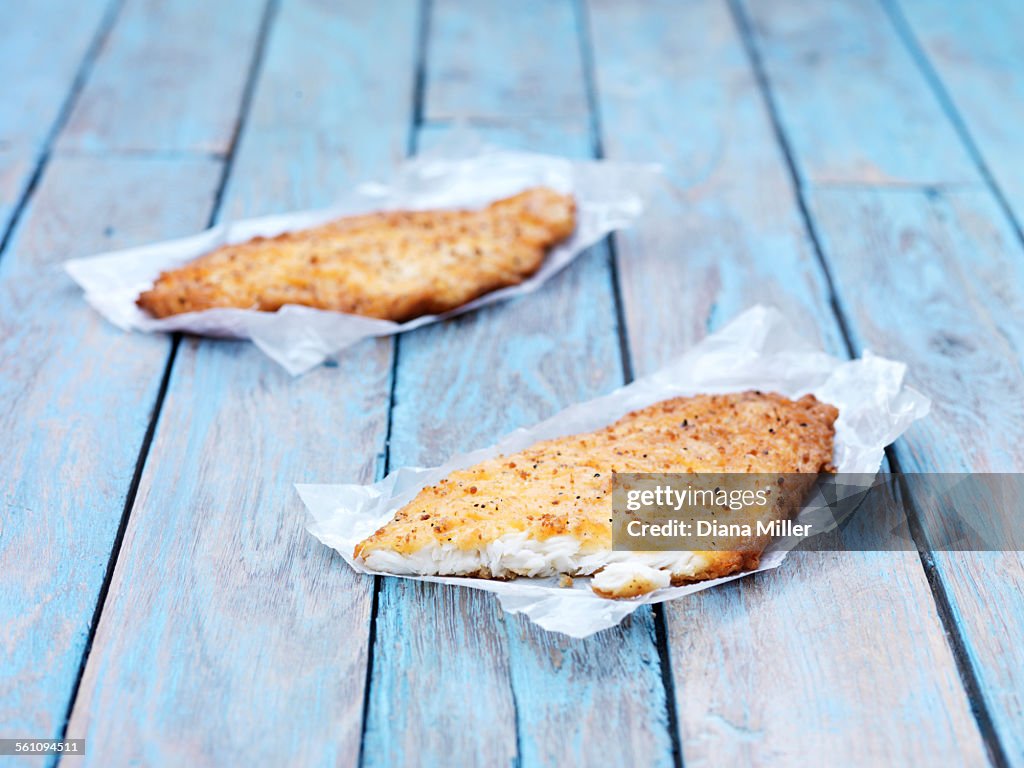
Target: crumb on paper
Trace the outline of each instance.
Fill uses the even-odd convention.
[[[634,562],[611,563],[595,574],[592,580],[591,587],[594,592],[602,597],[618,599],[638,597],[669,586],[671,582],[671,572]]]

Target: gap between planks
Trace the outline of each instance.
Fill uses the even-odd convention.
[[[34,170],[31,181],[18,203],[9,225],[0,243],[0,255],[14,229],[25,205],[30,198],[49,158],[53,142],[59,134],[88,75],[88,71],[112,26],[122,3],[117,0],[111,4],[77,75]],[[102,608],[103,601],[120,544],[121,537],[134,500],[139,478],[159,416],[170,373],[174,363],[180,337],[176,337],[168,358],[162,382],[138,460],[105,580],[103,584],[82,663],[83,668],[91,645],[92,635]],[[225,161],[210,219],[211,225],[216,219],[220,209],[223,192],[231,172],[235,149],[248,112],[250,99],[258,76],[260,61],[272,21],[273,11],[277,6],[277,0],[269,0],[264,9],[264,17],[254,57],[246,83],[240,111],[227,154],[217,156]],[[734,0],[729,3],[741,31],[742,37],[770,113],[773,125],[795,184],[800,189],[789,147],[782,132],[766,80],[757,58],[746,24]],[[596,157],[602,157],[599,116],[594,101],[594,88],[592,66],[592,52],[589,47],[585,14],[578,0],[574,1],[580,29],[580,38],[591,118],[591,131]],[[415,90],[413,96],[415,104],[415,116],[410,136],[409,154],[414,153],[416,132],[423,124],[422,113],[423,84],[425,76],[424,44],[428,30],[430,0],[421,0],[421,37]],[[624,379],[632,381],[631,358],[624,332],[621,295],[618,281],[614,237],[609,243],[613,280],[613,287],[619,332]],[[852,347],[845,320],[837,306],[831,275],[822,253],[815,230],[801,194],[799,198],[800,209],[819,260],[828,279],[831,302],[842,329],[844,340],[852,355]],[[663,665],[667,663],[668,648],[664,644],[664,619],[661,611],[657,611],[656,620],[659,631],[659,650]],[[987,182],[992,188],[1020,236],[1020,229],[1005,205],[1005,201],[985,169],[981,167]],[[670,713],[673,739],[678,740],[674,709],[674,696],[670,689],[666,694]],[[374,603],[371,617],[370,652],[372,661],[373,625],[376,617],[379,577],[375,577]],[[954,641],[958,636],[950,628],[948,610],[943,611],[941,602],[936,596],[943,622]],[[398,338],[396,337],[392,364],[391,403],[394,395],[394,375],[398,354]],[[389,470],[389,446],[386,442],[383,460],[383,474]],[[933,574],[925,560],[926,554],[922,551],[922,560],[935,593]],[[954,651],[959,663],[963,660],[954,642]],[[388,433],[390,438],[390,410],[389,406]],[[969,141],[964,127],[964,142]],[[971,145],[972,156],[976,156],[976,151]],[[972,695],[972,707],[977,703]],[[370,689],[368,677],[367,696]],[[980,157],[975,160],[982,165]]]
[[[417,153],[419,132],[424,124],[424,107],[427,72],[427,56],[432,8],[432,0],[420,0],[418,7],[419,14],[417,39],[416,64],[412,95],[412,117],[407,138],[406,156],[411,157]],[[375,641],[377,632],[377,623],[382,585],[382,577],[374,574],[370,614],[368,625],[367,653],[360,728],[359,751],[355,765],[364,766],[366,737],[373,679]],[[392,339],[391,365],[389,375],[387,410],[383,454],[379,463],[376,481],[384,478],[390,471],[393,414],[400,350],[400,335],[394,335]]]
[[[593,157],[604,160],[605,156],[599,100],[597,94],[596,68],[594,62],[594,50],[590,30],[590,19],[585,0],[573,0],[573,8],[576,21],[588,113]],[[634,372],[630,344],[626,327],[626,320],[618,266],[619,260],[615,234],[610,234],[606,239],[608,249],[610,270],[623,379],[625,385],[634,381]]]
[[[574,19],[573,27],[577,38],[586,103],[588,108],[587,125],[591,155],[600,159],[603,155],[594,87],[592,60],[586,28],[586,14],[577,0],[571,0],[570,6]],[[659,676],[665,689],[666,703],[666,725],[671,746],[671,758],[674,765],[681,766],[681,753],[678,724],[676,720],[674,694],[671,684],[671,673],[667,644],[667,628],[660,610],[652,612],[656,639],[653,649],[658,655],[660,665]],[[611,287],[616,324],[618,357],[625,382],[632,381],[632,367],[625,330],[622,299],[615,270],[616,264],[613,242],[609,241],[608,263],[612,277]],[[418,87],[415,115],[417,132],[432,126],[474,125],[489,128],[522,125],[523,118],[505,119],[499,115],[474,118],[442,118],[424,119],[423,101],[425,92]],[[508,669],[514,732],[514,746],[518,762],[524,759],[523,733],[520,721],[520,707],[511,665]],[[431,20],[429,0],[425,5],[421,29],[423,33],[419,55],[418,84],[426,81],[426,50]],[[369,716],[368,704],[372,701],[373,674],[367,674],[360,762],[363,762]],[[381,577],[375,577],[372,626],[376,627],[380,609]],[[396,337],[391,386],[393,406],[401,337]],[[369,671],[373,669],[373,649],[377,633],[371,628]],[[384,471],[390,470],[391,452],[389,443],[385,449]],[[389,411],[388,424],[389,436],[393,416]]]
[[[972,714],[977,724],[990,761],[995,768],[1009,768],[1010,762],[998,736],[994,722],[984,702],[981,684],[975,669],[971,663],[964,638],[959,631],[951,631],[949,627],[958,627],[948,592],[935,564],[930,549],[921,511],[914,501],[894,451],[890,445],[886,449],[886,457],[894,474],[899,478],[899,486],[902,505],[907,518],[909,531],[916,546],[934,602],[956,664],[961,682],[965,690]]]
[[[878,0],[890,19],[898,36],[926,81],[929,88],[936,97],[942,110],[952,125],[957,135],[980,174],[985,185],[995,198],[999,206],[1010,223],[1020,243],[1024,246],[1024,231],[1002,189],[997,182],[967,126],[952,97],[914,32],[908,20],[896,0]]]
[[[965,651],[965,642],[951,609],[947,594],[928,551],[917,509],[903,486],[901,504],[914,540],[936,610],[941,622],[974,718],[991,762],[998,768],[1005,768],[1009,763],[981,693],[977,675]],[[792,147],[785,133],[766,72],[748,19],[738,0],[726,0],[766,107],[774,134],[785,159],[785,164],[794,187],[800,214],[827,282],[831,307],[839,325],[844,343],[851,358],[856,356],[848,321],[839,305],[833,276],[805,197],[806,188],[798,172]],[[859,186],[884,186],[902,189],[936,189],[938,185],[852,185]],[[899,473],[899,465],[890,445],[884,452],[894,472]],[[982,161],[972,143],[967,148],[976,164]],[[994,185],[985,167],[979,168],[989,185]],[[966,138],[966,130],[957,129],[962,141]],[[1004,211],[1009,215],[1005,201],[999,195]],[[846,187],[851,185],[840,184],[829,186]]]
[[[52,154],[55,142],[63,130],[80,95],[98,56],[126,0],[111,0],[83,57],[73,78],[67,94],[61,104],[56,117],[47,133],[24,190],[14,205],[6,230],[0,236],[0,259],[2,259],[11,238],[29,202],[33,196]]]
[[[598,96],[594,49],[587,0],[572,0],[576,22],[589,119],[593,156],[598,159],[605,159],[600,103]],[[675,768],[683,768],[683,749],[676,702],[675,680],[673,676],[667,619],[662,605],[652,605],[652,616],[655,632],[655,645],[659,660],[659,669],[665,698],[666,718],[671,746],[671,759]],[[619,260],[616,234],[612,233],[606,239],[613,300],[623,382],[630,385],[635,378],[632,353],[626,323],[626,316],[619,269]]]

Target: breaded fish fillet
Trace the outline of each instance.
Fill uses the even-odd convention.
[[[575,199],[540,186],[494,203],[479,211],[449,210],[383,212],[340,219],[317,227],[220,247],[178,269],[162,273],[152,288],[139,295],[137,305],[157,317],[220,307],[231,307],[273,311],[289,303],[397,321],[448,311],[499,288],[520,283],[539,269],[549,248],[570,236],[575,228]]]
[[[667,400],[629,414],[605,429],[541,442],[516,454],[494,458],[452,473],[435,485],[423,489],[383,527],[355,547],[354,556],[372,569],[402,574],[461,575],[489,578],[595,574],[593,590],[607,597],[631,597],[671,583],[709,579],[756,567],[767,540],[753,541],[741,551],[687,552],[612,552],[611,496],[613,472],[652,473],[807,473],[807,482],[776,497],[772,518],[789,517],[798,510],[819,472],[832,471],[834,424],[839,411],[809,395],[795,401],[773,394],[750,391],[737,394],[705,395]]]

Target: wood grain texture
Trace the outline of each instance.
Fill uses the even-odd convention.
[[[947,184],[976,182],[979,177],[970,159],[880,4],[861,0],[832,0],[826,3],[808,3],[797,0],[738,1],[750,20],[779,107],[786,135],[793,146],[801,179],[809,184]]]
[[[666,693],[661,674],[661,660],[656,642],[653,610],[643,608],[612,629],[605,630],[582,641],[544,632],[521,617],[506,621],[510,647],[510,672],[518,710],[521,761],[523,765],[600,765],[671,766],[674,760]]]
[[[903,469],[913,471],[1019,471],[1024,464],[1019,448],[1021,375],[1022,273],[1019,240],[990,193],[985,190],[890,191],[873,189],[818,191],[811,196],[813,212],[856,344],[909,362],[917,383],[932,396],[936,407],[928,421],[916,426],[895,448]],[[951,603],[952,618],[1006,758],[1015,765],[1024,761],[1024,742],[1018,725],[1024,697],[1019,650],[1008,638],[1018,637],[1024,624],[1020,598],[1024,569],[1020,553],[936,553],[932,555],[940,582]],[[855,4],[846,20],[847,34],[877,34],[875,10]],[[842,137],[822,131],[817,141],[837,161],[852,161],[856,153]],[[813,104],[779,99],[782,122],[809,121]],[[867,72],[862,80],[862,88],[879,92],[891,80],[890,72]],[[947,178],[960,171],[959,154],[935,155],[949,167]],[[778,76],[793,77],[799,68],[781,64],[770,72],[773,90]],[[915,90],[934,98],[924,79]],[[804,147],[793,141],[799,164]],[[1012,16],[1002,17],[1011,29]]]
[[[26,191],[38,160],[66,101],[72,93],[76,73],[85,65],[88,51],[103,23],[109,0],[89,0],[68,5],[61,0],[43,0],[32,3],[8,3],[0,7],[0,80],[3,84],[3,108],[0,112],[0,239],[5,233],[16,208]]]
[[[69,729],[90,742],[87,764],[355,764],[359,753],[373,581],[359,576],[306,532],[307,515],[292,486],[296,482],[372,482],[384,447],[391,368],[391,340],[370,341],[348,351],[336,366],[325,366],[294,380],[250,344],[192,339],[182,344]],[[401,0],[372,4],[325,5],[314,0],[289,0],[280,6],[263,61],[271,77],[259,81],[253,100],[253,118],[241,140],[226,208],[242,216],[327,203],[352,182],[339,155],[324,151],[272,157],[281,178],[269,179],[266,172],[246,174],[274,149],[301,147],[301,124],[273,118],[319,50],[344,40],[358,45],[324,61],[317,78],[325,98],[337,86],[375,129],[335,140],[347,156],[365,150],[364,171],[378,178],[388,173],[392,149],[404,142],[412,116],[412,83],[415,71],[416,2]],[[355,30],[386,25],[397,44],[381,48]],[[373,71],[375,79],[355,79],[354,74]]]
[[[501,0],[478,0],[470,4],[456,0],[432,0],[433,10],[429,26],[426,119],[431,120],[465,118],[504,123],[519,122],[524,118],[571,118],[586,114],[587,105],[576,21],[571,0],[522,0],[512,3]]]
[[[166,337],[125,334],[105,322],[86,303],[59,265],[66,258],[188,233],[204,225],[216,184],[220,165],[208,159],[106,158],[62,157],[52,162],[0,265],[0,433],[9,437],[0,456],[0,573],[4,573],[0,597],[0,722],[5,738],[28,733],[55,738],[60,732],[78,671],[95,606],[170,345]]]
[[[126,0],[119,19],[103,49],[59,141],[60,148],[90,151],[186,151],[224,153],[231,140],[243,89],[267,0],[224,0],[212,4],[186,0]]]
[[[508,678],[508,644],[503,628],[505,618],[497,601],[476,591],[394,579],[383,582],[379,597],[371,683],[364,736],[362,764],[369,766],[513,765],[517,756],[515,723],[516,709]]]
[[[522,617],[503,615],[494,597],[480,592],[387,579],[382,586],[364,756],[368,764],[507,764],[517,758],[523,766],[607,762],[614,764],[662,765],[671,763],[671,746],[651,612],[644,608],[630,622],[582,641],[542,631]],[[596,247],[536,294],[402,336],[398,361],[390,449],[391,467],[438,464],[455,452],[482,447],[515,428],[529,425],[573,403],[605,393],[622,383],[607,251]],[[533,135],[532,149],[586,157],[586,142],[566,142],[566,133],[555,128],[544,142]],[[505,146],[522,146],[513,128],[485,133],[487,139]],[[616,729],[606,728],[609,716],[616,719]],[[425,636],[430,640],[411,643],[407,638]]]
[[[843,291],[842,300],[857,345],[908,362],[915,385],[933,399],[931,417],[914,427],[896,446],[896,454],[905,472],[1020,472],[1024,464],[1022,437],[1024,426],[1019,407],[1024,391],[1021,351],[1024,347],[1024,254],[1001,210],[986,191],[908,192],[829,190],[813,194],[812,205],[830,264]],[[1024,631],[1024,556],[1019,552],[936,552],[931,555],[950,602],[986,706],[1011,765],[1024,764],[1024,739],[1019,724],[1024,702],[1024,656],[1017,640]]]
[[[989,171],[1010,203],[1019,222],[1024,221],[1024,138],[1018,128],[1024,121],[1024,5],[1014,0],[991,0],[982,9],[958,2],[926,0],[903,0],[890,5],[897,9],[896,18],[909,24],[910,42],[921,46],[931,67],[936,71],[957,115],[969,132]]]
[[[651,611],[644,608],[625,624],[583,641],[546,633],[520,617],[503,615],[494,597],[477,591],[385,579],[380,596],[364,752],[366,765],[449,765],[672,764],[671,742]],[[598,246],[535,294],[404,335],[399,342],[390,446],[390,467],[439,464],[455,452],[485,446],[514,428],[532,424],[570,404],[602,394],[623,383],[607,250]],[[577,29],[564,21],[572,7],[535,4],[539,17],[511,4],[500,8],[506,23],[494,19],[497,3],[436,5],[432,18],[426,114],[444,114],[435,104],[449,105],[448,68],[466,41],[452,29],[473,31],[472,77],[458,84],[459,108],[469,115],[485,114],[504,127],[485,131],[485,138],[498,144],[585,157],[590,152],[589,115],[582,102],[560,104],[567,86],[556,73],[573,73],[582,89]],[[564,23],[548,25],[543,49],[505,56],[507,42],[556,10]],[[493,69],[508,65],[517,82],[537,82],[531,89],[502,90],[508,79],[493,80]],[[445,130],[433,127],[420,133],[421,147],[445,138]],[[564,115],[550,120],[536,115]]]
[[[837,551],[792,554],[776,574],[734,582],[708,595],[709,600],[681,601],[671,617],[670,634],[675,658],[702,660],[683,676],[678,691],[686,764],[804,765],[821,755],[845,765],[907,765],[925,761],[952,766],[986,764],[985,751],[964,704],[964,696],[934,610],[926,602],[915,552]],[[902,506],[887,498],[883,509],[862,508],[844,538],[848,547],[868,549],[885,547],[876,519],[897,520],[901,534],[909,539]],[[731,635],[728,642],[695,627],[714,623]],[[731,670],[723,681],[722,668]]]
[[[68,257],[195,232],[207,223],[223,166],[216,158],[94,154],[84,157],[56,149],[27,218],[0,263],[3,321],[3,411],[8,434],[34,434],[3,456],[4,503],[18,514],[4,521],[3,571],[17,574],[1,599],[7,625],[18,628],[6,640],[11,650],[5,659],[5,707],[11,707],[10,726],[22,733],[59,734],[76,681],[92,620],[171,344],[165,336],[127,335],[107,325],[89,307],[58,264]],[[108,54],[136,45],[147,48],[139,35],[156,40],[168,31],[147,21],[145,9],[129,10],[112,32]],[[104,118],[126,130],[161,110],[165,90],[155,87],[145,102],[153,111],[140,113],[138,96],[108,100]],[[199,86],[208,97],[192,105],[191,119],[204,123],[204,115],[238,102],[234,83],[217,83],[211,70]],[[100,88],[116,94],[119,76],[131,92],[138,70],[129,68],[99,76]],[[183,35],[174,45],[185,59],[202,38]],[[224,53],[224,59],[248,63],[252,51]],[[162,77],[173,80],[176,62],[166,60]],[[34,563],[37,568],[14,570],[14,564]],[[228,120],[222,144],[228,143],[232,126]],[[159,58],[148,71],[160,71]],[[177,92],[188,92],[188,80]]]
[[[23,145],[6,144],[0,143],[0,238],[6,233],[19,202],[27,190],[36,162],[36,151]]]
[[[897,764],[912,760],[954,765],[984,763],[984,750],[916,552],[800,553],[777,569],[666,606],[683,760],[686,765],[834,763],[838,754],[845,765]],[[713,0],[680,5],[667,2],[636,8],[601,0],[589,3],[604,146],[611,157],[647,159],[655,147],[659,160],[676,170],[668,213],[616,238],[633,362],[639,376],[652,370],[751,303],[775,303],[829,351],[843,355],[840,332],[830,310],[826,281],[802,226],[794,191],[727,4]]]
[[[409,69],[415,66],[415,35],[419,25],[419,2],[357,3],[326,3],[313,0],[283,0],[261,69],[260,83],[241,137],[246,150],[235,158],[233,173],[227,184],[224,214],[228,218],[328,205],[346,193],[353,180],[379,180],[406,155],[411,133],[410,106],[413,96]]]
[[[385,429],[389,352],[387,344],[371,343],[353,351],[352,363],[294,379],[245,343],[187,341],[181,349],[156,436],[69,727],[69,737],[89,740],[86,764],[220,764],[237,761],[255,764],[353,764],[358,753],[372,587],[305,531],[305,512],[291,484],[335,477],[340,481],[371,482]]]
[[[183,342],[68,735],[88,737],[90,764],[355,763],[358,748],[372,585],[307,536],[292,481],[369,481],[382,463],[391,342],[365,343],[339,362],[293,382],[245,343]],[[262,14],[262,3],[128,0],[62,142],[0,263],[0,434],[11,436],[0,456],[0,736],[59,734],[169,346],[166,337],[123,334],[100,321],[56,265],[65,258],[196,231],[209,215]],[[941,106],[874,2],[748,2],[786,131],[855,345],[906,360],[937,409],[895,449],[903,469],[1020,471],[1022,248],[949,129]],[[984,705],[1011,765],[1024,765],[1022,654],[1024,560],[1019,553],[934,553],[931,558],[983,696],[968,702],[916,553],[795,554],[780,570],[698,595],[666,609],[676,706],[685,764],[984,764],[987,757],[969,708]],[[673,184],[658,199],[665,217],[615,240],[635,371],[648,373],[753,302],[777,303],[828,350],[844,350],[825,278],[809,242],[786,170],[725,0],[631,4],[592,0],[590,10],[605,146],[613,157],[664,162]],[[364,763],[666,764],[673,756],[650,611],[582,643],[542,633],[477,592],[387,580],[380,596]],[[418,4],[282,0],[222,210],[236,216],[325,204],[356,178],[379,177],[404,153],[411,117]],[[390,463],[433,463],[621,382],[607,253],[599,246],[540,293],[401,338]],[[585,95],[570,3],[465,4],[435,0],[425,116],[510,126],[489,132],[501,143],[583,154],[589,144]],[[16,201],[103,10],[98,0],[59,5],[43,0],[0,8],[0,228]],[[946,5],[900,0],[1011,205],[1020,212],[1013,96],[1018,90],[1017,9],[995,0],[1002,23]],[[907,187],[975,186],[967,191],[823,189],[833,185]],[[881,512],[899,521],[905,500],[893,499]],[[419,137],[426,145],[447,131],[429,127]]]
[[[0,112],[0,145],[27,147],[35,152],[39,149],[57,117],[71,89],[74,78],[110,4],[110,0],[84,0],[70,4],[62,0],[39,0],[27,3],[4,3],[0,10],[0,80],[3,84],[3,108]]]
[[[780,151],[771,140],[771,128],[761,97],[723,3],[700,0],[683,9],[666,2],[633,9],[611,2],[590,3],[598,96],[603,128],[602,142],[609,157],[663,163],[669,182],[660,192],[652,224],[617,234],[621,285],[630,337],[648,341],[633,349],[636,372],[653,370],[706,336],[709,326],[720,325],[754,303],[773,304],[831,351],[842,349],[841,336],[825,299],[828,287],[806,235]]]

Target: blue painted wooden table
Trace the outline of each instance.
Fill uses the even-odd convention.
[[[909,362],[913,383],[934,400],[933,414],[894,445],[888,460],[905,470],[1017,472],[1024,468],[1024,5],[1014,0],[705,0],[630,2],[611,0],[221,0],[11,0],[0,12],[0,737],[86,738],[88,765],[946,765],[1024,765],[1024,561],[1020,553],[922,551],[797,553],[780,569],[636,614],[622,625],[581,642],[543,632],[477,591],[358,576],[310,536],[292,482],[370,482],[392,466],[434,463],[651,371],[754,302],[777,304],[834,355],[857,355],[866,349]],[[247,344],[120,333],[92,312],[58,266],[66,258],[194,232],[217,220],[326,204],[355,181],[378,178],[464,120],[498,143],[575,156],[661,161],[673,184],[660,203],[674,211],[595,247],[539,293],[395,339],[371,341],[295,380]],[[891,498],[892,512],[919,534],[913,498]]]

